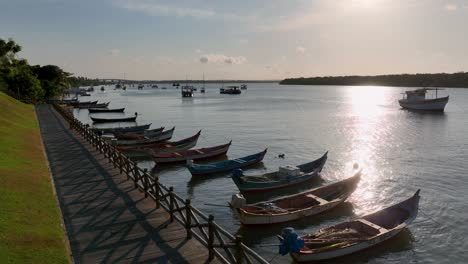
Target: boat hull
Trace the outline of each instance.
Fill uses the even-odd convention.
[[[117,141],[113,142],[115,145],[124,146],[141,146],[158,143],[171,139],[174,131],[174,129],[170,129],[172,130],[165,131],[151,138],[139,139],[119,140],[115,140]]]
[[[443,112],[447,103],[448,103],[449,97],[448,95],[447,97],[443,97],[434,99],[428,99],[421,101],[409,101],[405,99],[403,99],[399,100],[399,103],[402,108],[413,110],[422,111],[432,111]]]
[[[150,128],[151,124],[148,124],[144,125],[134,126],[124,127],[106,128],[93,128],[94,131],[102,133],[108,133],[127,132],[140,132]]]
[[[192,154],[185,154],[187,153],[182,154],[174,152],[169,155],[163,155],[159,156],[157,155],[153,155],[153,160],[158,164],[163,164],[176,163],[185,162],[188,160],[200,160],[212,158],[225,155],[229,149],[231,143],[229,143],[224,145],[215,147],[209,150],[206,150],[206,152],[194,154],[201,150],[186,151]],[[179,154],[177,155],[171,155],[173,154]]]

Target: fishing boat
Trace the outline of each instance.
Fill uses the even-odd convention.
[[[235,170],[232,176],[233,181],[241,192],[269,191],[270,190],[283,188],[306,182],[318,176],[322,169],[327,159],[328,151],[322,157],[314,161],[296,166],[292,166],[290,165],[282,167],[277,171],[258,176],[250,176],[244,175],[242,169]]]
[[[397,235],[413,221],[417,217],[420,197],[418,189],[413,196],[399,203],[386,208],[353,220],[322,229],[315,233],[298,238],[297,235],[292,228],[286,228],[279,237],[282,243],[280,247],[280,253],[284,255],[289,253],[295,261],[299,263],[332,259],[364,250],[381,243]]]
[[[101,103],[97,104],[99,103],[93,104],[80,104],[75,108],[81,109],[98,108],[107,108],[110,102],[106,102],[108,103]]]
[[[155,84],[150,87],[154,88],[158,88],[158,85]]]
[[[227,86],[224,88],[220,88],[220,94],[241,94],[241,91],[238,86]]]
[[[189,97],[193,97],[193,95],[194,87],[192,86],[185,85],[187,86],[183,86],[181,90],[182,97],[186,98]]]
[[[81,105],[81,106],[88,105],[95,105],[99,102],[97,101],[85,101],[79,102],[81,101],[73,100],[75,101],[70,101],[70,105],[74,107],[77,107]]]
[[[175,129],[175,127],[172,128],[172,129],[164,131],[158,134],[150,136],[145,136],[144,138],[140,139],[120,139],[113,141],[113,144],[123,146],[121,145],[130,146],[141,146],[162,142],[171,139]]]
[[[402,108],[413,110],[426,111],[432,111],[443,112],[445,107],[449,100],[449,96],[443,97],[437,97],[438,90],[444,90],[439,88],[424,88],[408,91],[402,94],[407,96],[401,100],[400,98],[399,103]],[[431,99],[426,98],[427,91],[431,91],[435,91],[435,97]]]
[[[100,89],[101,91],[105,91],[105,87],[103,85]]]
[[[101,113],[118,112],[124,112],[125,108],[116,108],[112,109],[100,108],[88,108],[89,113]]]
[[[221,156],[226,154],[232,142],[226,144],[208,148],[204,148],[192,150],[179,151],[175,152],[158,154],[152,155],[152,157],[156,164],[169,163],[185,162],[188,160],[199,160],[212,158],[217,156]]]
[[[215,163],[207,164],[194,164],[192,159],[188,161],[188,168],[191,174],[194,176],[206,175],[230,171],[241,168],[244,168],[262,161],[267,151],[267,148],[264,151],[237,159],[223,161]]]
[[[241,223],[245,225],[272,224],[281,223],[296,220],[305,217],[319,214],[323,212],[331,209],[343,203],[355,190],[360,179],[360,170],[351,177],[347,179],[327,185],[299,193],[264,202],[252,204],[246,204],[246,200],[241,193],[233,195],[230,205],[238,216]]]
[[[113,118],[104,118],[90,117],[91,120],[95,123],[101,123],[118,122],[135,122],[137,117],[137,115],[131,117]]]
[[[122,87],[123,86],[119,83],[115,85],[115,89],[121,89]]]
[[[143,157],[161,153],[165,153],[181,151],[189,149],[195,146],[202,131],[199,131],[196,135],[177,141],[169,142],[171,141],[162,142],[154,144],[147,145],[141,146],[117,146],[117,148],[124,152],[127,156],[134,157]]]
[[[143,139],[147,136],[150,137],[155,136],[161,134],[164,128],[165,127],[161,127],[159,128],[153,129],[135,132],[118,132],[114,133],[114,137],[118,139]]]
[[[241,90],[247,90],[247,85],[246,84],[242,84],[240,87]]]
[[[144,85],[143,84],[139,84],[137,88],[138,89],[140,90],[144,88]]]
[[[91,129],[97,133],[103,134],[108,133],[131,132],[137,132],[147,130],[151,126],[151,122],[150,124],[140,125],[134,126],[120,127],[100,128],[93,128]]]

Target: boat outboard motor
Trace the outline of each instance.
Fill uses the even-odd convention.
[[[293,227],[283,228],[281,235],[279,249],[279,254],[284,255],[288,254],[289,253],[295,253],[299,252],[302,247],[304,247],[304,240],[298,236]]]
[[[232,179],[236,182],[241,183],[243,182],[241,177],[243,176],[243,172],[242,169],[237,169],[233,172]]]
[[[246,200],[244,196],[242,194],[238,193],[232,195],[231,203],[230,203],[233,208],[241,208],[245,206],[246,204]]]

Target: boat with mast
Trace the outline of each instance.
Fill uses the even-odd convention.
[[[438,97],[438,90],[445,90],[440,88],[422,88],[420,89],[413,90],[402,93],[407,98],[400,99],[399,102],[400,106],[405,109],[423,111],[432,111],[443,112],[445,107],[449,100],[449,96],[442,97]],[[430,99],[426,98],[427,91],[435,91],[435,97]]]

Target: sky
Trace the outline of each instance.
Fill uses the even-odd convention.
[[[4,0],[0,0],[0,39],[12,38],[24,48],[19,57],[27,58],[30,64],[55,64],[76,75],[94,78],[122,78],[140,80],[202,79],[203,73],[206,79],[278,80],[290,77],[451,72],[468,71],[468,0],[235,0]]]

